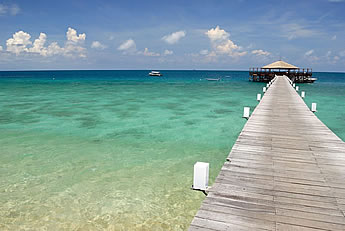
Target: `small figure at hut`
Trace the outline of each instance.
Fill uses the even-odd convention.
[[[259,82],[268,82],[273,79],[276,75],[285,75],[290,78],[293,82],[298,83],[312,83],[317,80],[316,78],[312,78],[312,69],[310,68],[304,68],[302,69],[286,62],[280,60],[267,65],[260,68],[250,68],[249,71],[249,79],[250,81]]]

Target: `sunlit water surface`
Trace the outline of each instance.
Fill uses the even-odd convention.
[[[210,162],[210,183],[212,184],[245,122],[241,117],[244,106],[250,106],[252,111],[257,104],[256,96],[265,84],[248,82],[248,72],[184,71],[164,71],[164,78],[149,78],[146,71],[47,71],[43,72],[0,72],[0,230],[45,230],[186,230],[204,198],[202,193],[190,190],[192,182],[193,166],[196,161]],[[300,89],[306,91],[306,103],[318,102],[318,115],[340,138],[345,139],[345,74],[316,73],[320,80],[313,84],[300,85]],[[222,77],[222,81],[211,82],[204,79]]]

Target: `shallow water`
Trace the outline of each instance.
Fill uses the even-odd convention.
[[[0,131],[0,230],[36,229],[96,230],[186,230],[204,198],[202,193],[191,190],[193,166],[196,161],[210,162],[210,183],[212,184],[245,122],[241,117],[244,106],[250,106],[252,111],[257,104],[256,96],[264,84],[248,82],[248,72],[166,71],[163,78],[149,78],[146,71],[59,71],[55,72],[0,72]],[[333,77],[326,73],[319,73],[320,80],[314,84],[299,85],[301,89],[307,92],[306,104],[316,101],[318,105],[317,115],[344,140],[345,136],[344,108],[345,104],[345,78],[343,73]],[[207,82],[205,77],[224,77],[221,82]]]
[[[311,109],[311,105],[313,102],[317,103],[317,109],[316,116],[326,125],[339,137],[343,140],[345,140],[345,73],[315,73],[314,76],[319,80],[311,84],[299,84],[300,88],[299,92],[304,91],[306,92],[305,102]]]
[[[256,107],[256,92],[260,91],[262,84],[247,83],[247,73],[237,72],[167,72],[166,77],[159,79],[146,77],[147,71],[80,72],[12,72],[2,73],[0,96],[0,162],[0,229],[60,229],[101,230],[105,229],[126,230],[186,230],[204,197],[202,193],[191,190],[193,165],[197,161],[210,162],[210,180],[212,184],[245,122],[241,117],[243,106]],[[230,76],[219,82],[208,82],[203,78],[217,75]]]

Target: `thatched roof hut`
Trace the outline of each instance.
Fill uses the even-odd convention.
[[[286,70],[293,69],[299,69],[299,68],[293,65],[286,62],[279,60],[281,61],[277,61],[267,65],[261,68],[264,69],[288,69]]]

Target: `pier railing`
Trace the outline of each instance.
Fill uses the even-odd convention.
[[[271,81],[274,77],[276,75],[286,75],[291,81],[298,83],[302,83],[313,82],[317,79],[312,78],[312,73],[313,73],[311,68],[286,69],[273,69],[253,68],[249,68],[249,80],[255,82],[267,82]]]

